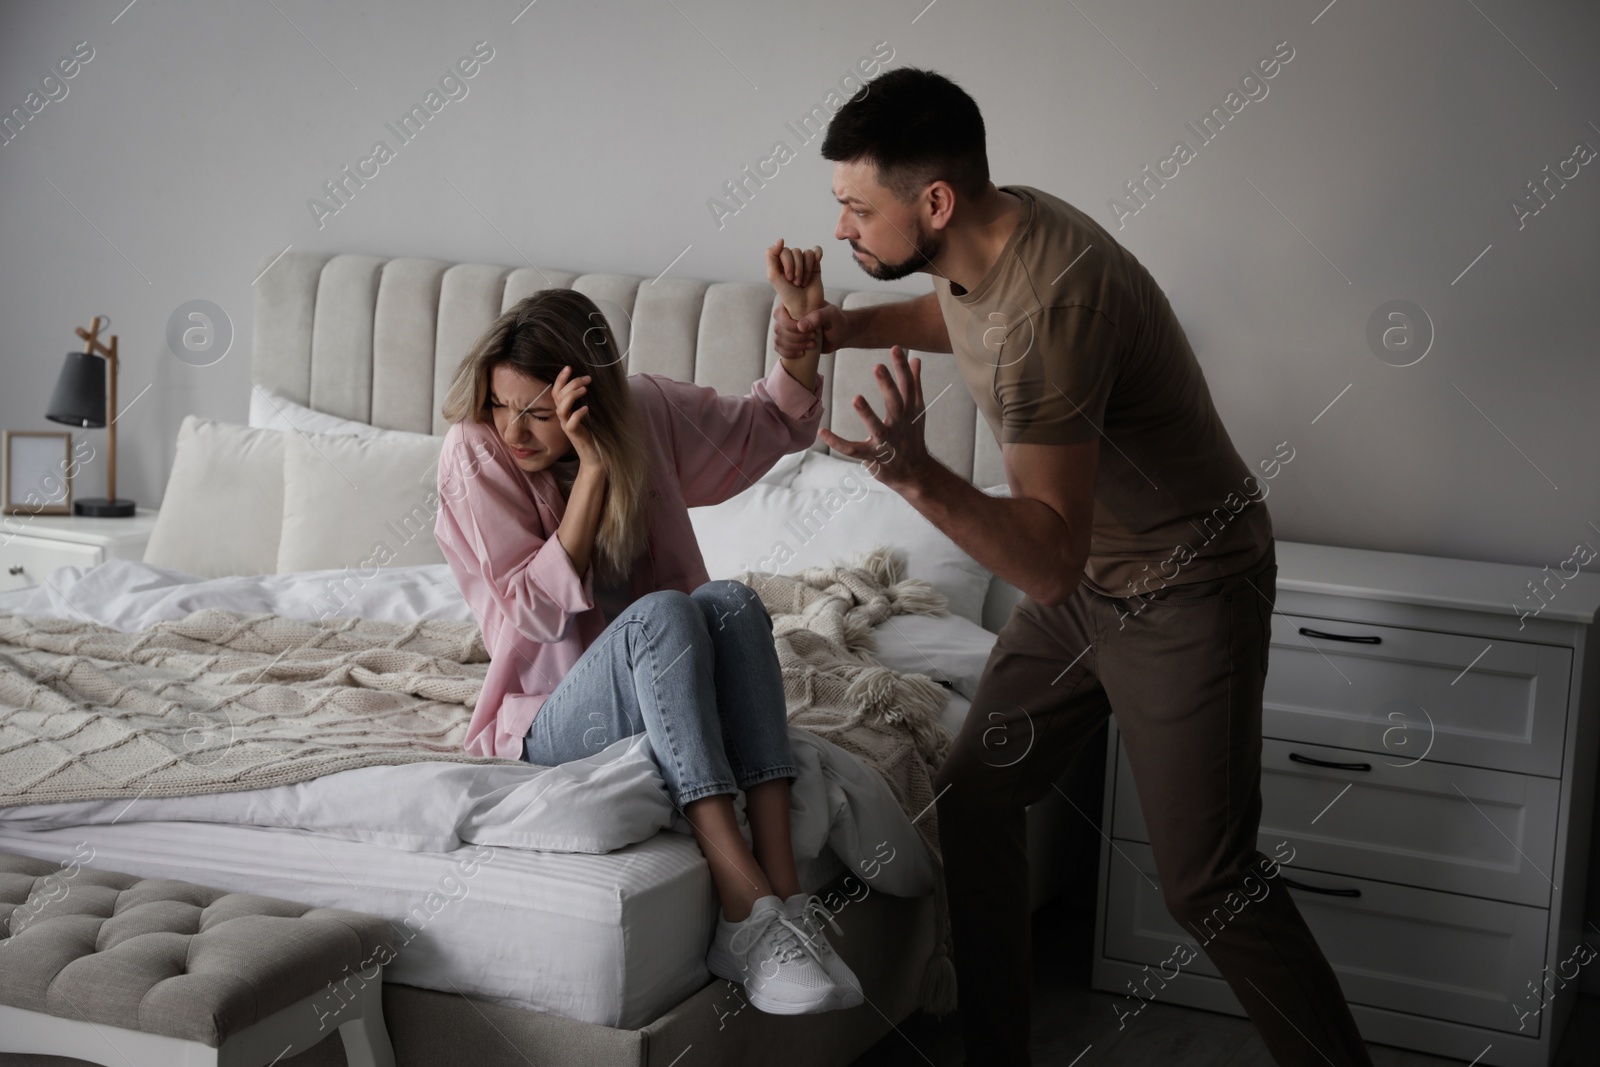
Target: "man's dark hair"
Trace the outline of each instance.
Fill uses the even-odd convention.
[[[933,71],[907,67],[888,71],[861,88],[830,121],[820,150],[823,158],[836,162],[869,162],[875,166],[877,180],[908,204],[933,180],[946,180],[962,197],[980,197],[989,182],[984,123],[975,101],[951,80]]]

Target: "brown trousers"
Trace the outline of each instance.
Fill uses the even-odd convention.
[[[1131,766],[1167,910],[1183,927],[1208,932],[1203,948],[1228,982],[1278,1064],[1300,1067],[1370,1067],[1371,1062],[1334,973],[1282,884],[1247,905],[1213,937],[1206,919],[1253,874],[1252,886],[1277,869],[1258,849],[1262,701],[1277,567],[1271,546],[1261,560],[1234,576],[1165,587],[1143,597],[1109,598],[1080,585],[1068,602],[1051,608],[1025,597],[999,634],[969,714],[934,782],[958,984],[959,1012],[969,1064],[1028,1065],[1032,966],[1024,808],[1045,796],[1082,744],[1113,713]],[[1109,863],[1129,862],[1112,850]]]

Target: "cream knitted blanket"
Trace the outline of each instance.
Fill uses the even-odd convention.
[[[464,734],[489,660],[475,623],[437,620],[398,623],[352,618],[300,622],[274,615],[207,609],[131,633],[77,620],[0,613],[0,806],[142,796],[169,797],[256,789],[291,784],[356,767],[430,760],[500,762],[463,753]]]

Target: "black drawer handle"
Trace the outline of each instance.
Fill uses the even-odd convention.
[[[1303,636],[1354,643],[1371,644],[1375,645],[1381,643],[1381,637],[1376,635],[1356,636],[1335,634],[1323,632],[1304,627],[1300,627],[1297,632]]]
[[[1294,752],[1290,752],[1288,758],[1292,761],[1326,768],[1361,771],[1370,771],[1372,768],[1370,763],[1362,762],[1337,762],[1321,760]]]
[[[1348,897],[1355,898],[1361,896],[1361,890],[1357,888],[1331,888],[1314,886],[1297,882],[1280,874],[1281,881],[1290,888],[1299,889],[1332,896]]]

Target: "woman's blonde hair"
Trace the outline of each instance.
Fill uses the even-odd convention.
[[[592,376],[581,401],[590,411],[583,421],[608,469],[607,490],[595,539],[593,558],[597,580],[622,581],[648,540],[647,460],[642,429],[638,423],[622,357],[604,315],[590,298],[573,289],[551,288],[528,296],[504,312],[476,341],[457,367],[442,406],[442,417],[451,424],[467,419],[494,425],[489,396],[492,370],[503,363],[530,377],[552,386],[564,365],[572,366],[570,377]]]

